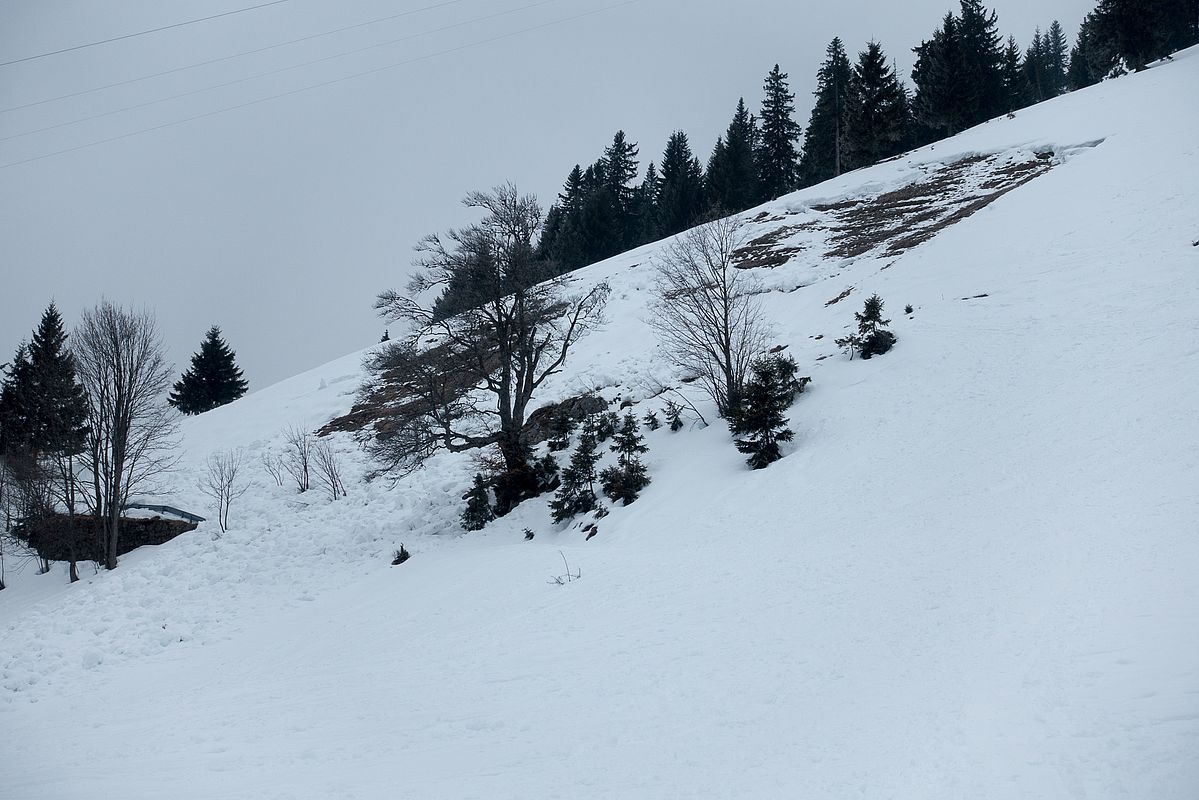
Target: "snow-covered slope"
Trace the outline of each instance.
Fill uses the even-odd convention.
[[[746,213],[794,257],[782,267],[755,270],[776,335],[815,381],[791,410],[796,439],[786,458],[762,472],[748,472],[722,426],[648,434],[651,485],[639,501],[602,519],[598,537],[551,525],[544,503],[530,502],[478,535],[458,536],[459,497],[475,468],[467,456],[444,456],[400,483],[360,481],[368,465],[349,438],[334,437],[351,479],[349,498],[337,501],[276,486],[256,465],[290,424],[314,428],[348,409],[361,374],[357,353],[186,423],[185,460],[169,495],[176,506],[207,511],[194,481],[208,452],[246,447],[258,486],[233,507],[233,529],[220,538],[211,524],[69,587],[61,576],[23,577],[0,595],[0,797],[509,798],[541,797],[1192,798],[1199,795],[1199,449],[1199,93],[1199,50],[1171,63],[1053,101]],[[1052,152],[1052,168],[912,248],[828,257],[840,202],[875,198],[977,155],[999,168],[1035,159]],[[653,409],[647,386],[672,374],[657,361],[645,323],[654,244],[578,272],[580,285],[607,278],[614,288],[606,329],[587,338],[543,401],[595,387]],[[885,297],[900,342],[891,355],[849,363],[831,344],[871,292]],[[402,541],[415,557],[392,568],[389,555]],[[582,577],[560,587],[563,556]],[[975,197],[988,180],[983,174],[958,194]]]

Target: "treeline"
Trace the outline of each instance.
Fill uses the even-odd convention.
[[[762,99],[755,115],[740,98],[729,123],[704,162],[693,152],[690,139],[683,130],[672,132],[659,160],[651,160],[641,173],[638,147],[622,129],[591,165],[574,164],[549,212],[536,249],[563,273],[686,229],[701,220],[739,211],[957,133],[976,124],[1145,65],[1199,40],[1199,0],[1103,0],[1083,21],[1072,49],[1058,20],[1035,32],[1024,50],[1013,36],[1002,37],[996,12],[977,0],[961,0],[958,13],[948,12],[928,38],[912,49],[916,57],[910,88],[901,80],[880,42],[868,42],[852,61],[840,37],[831,40],[818,71],[813,106],[805,129],[797,122],[787,74],[776,64],[764,80]]]

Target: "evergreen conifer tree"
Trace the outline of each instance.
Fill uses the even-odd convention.
[[[617,130],[612,142],[605,150],[603,158],[603,183],[613,204],[613,228],[608,246],[603,249],[606,257],[625,250],[636,242],[637,218],[635,203],[636,188],[634,182],[638,173],[638,148],[636,143],[628,142],[624,130]]]
[[[908,140],[909,116],[906,95],[900,82],[887,62],[881,47],[877,42],[870,42],[866,50],[861,53],[851,75],[844,138],[845,168],[851,169],[870,165],[903,151]]]
[[[1067,62],[1068,54],[1068,43],[1061,25],[1057,20],[1053,20],[1042,40],[1044,72],[1044,87],[1046,99],[1058,96],[1068,90]]]
[[[817,87],[814,93],[815,101],[804,138],[803,152],[799,165],[800,184],[804,186],[813,185],[837,175],[848,168],[843,162],[846,128],[846,114],[849,102],[851,66],[842,41],[835,37],[826,48],[826,57],[817,74]]]
[[[594,438],[597,443],[602,443],[615,434],[620,422],[620,417],[614,412],[608,411],[590,415],[584,419],[582,427],[582,436]]]
[[[559,475],[559,466],[552,454],[548,453],[541,458],[534,461],[533,466],[534,473],[536,477],[537,487],[540,492],[556,490],[561,483]]]
[[[1006,112],[1002,78],[1002,39],[998,31],[997,14],[986,9],[980,0],[961,0],[960,33],[961,39],[960,64],[963,80],[961,100],[966,126],[971,126]]]
[[[620,252],[622,227],[627,220],[618,194],[607,179],[607,165],[604,159],[600,159],[583,172],[583,198],[579,216],[579,242],[582,255],[582,264],[590,264]]]
[[[614,435],[614,443],[609,449],[619,454],[618,465],[605,469],[600,475],[602,490],[613,502],[618,501],[627,506],[637,498],[640,492],[650,481],[645,467],[638,456],[648,451],[648,447],[644,445],[644,438],[639,432],[639,425],[630,411],[623,419],[621,427]]]
[[[174,385],[168,399],[169,403],[185,414],[193,415],[203,413],[238,399],[246,393],[248,385],[236,363],[234,351],[223,340],[219,327],[214,325],[208,331],[199,351],[193,355],[190,367]]]
[[[660,210],[658,206],[659,187],[661,180],[656,164],[652,161],[647,166],[644,177],[635,194],[634,201],[635,230],[631,246],[638,245],[661,238]]]
[[[490,502],[490,492],[486,482],[481,474],[476,473],[473,485],[464,497],[467,503],[466,507],[461,515],[462,527],[468,531],[477,531],[483,529],[487,523],[495,519],[495,514]]]
[[[1028,105],[1030,93],[1027,74],[1024,68],[1019,47],[1014,37],[1009,36],[1004,50],[1002,71],[1004,92],[1007,113],[1012,113]]]
[[[1076,90],[1093,85],[1099,81],[1106,70],[1101,68],[1098,74],[1093,70],[1095,57],[1092,52],[1091,41],[1091,32],[1093,25],[1094,15],[1089,13],[1080,26],[1075,43],[1070,53],[1067,77],[1069,89]]]
[[[1047,61],[1044,38],[1038,26],[1024,57],[1024,68],[1031,104],[1040,102],[1048,97]]]
[[[915,95],[913,99],[913,114],[919,123],[938,137],[952,136],[964,127],[964,116],[958,104],[962,79],[958,71],[961,45],[958,19],[951,13],[947,13],[931,37],[913,50],[916,58],[911,76],[915,86]]]
[[[672,433],[680,430],[684,425],[682,418],[682,407],[677,403],[672,400],[668,400],[664,411],[669,429]]]
[[[547,442],[548,449],[552,452],[562,451],[569,447],[570,437],[576,426],[575,420],[567,413],[562,412],[552,416],[547,427],[549,435]]]
[[[1003,50],[995,12],[987,10],[979,0],[960,0],[960,17],[948,12],[931,38],[913,50],[917,56],[912,75],[916,88],[913,110],[917,120],[927,128],[947,137],[1007,111],[1008,104],[1003,79]]]
[[[1111,53],[1116,58],[1123,59],[1129,68],[1140,71],[1150,62],[1163,57],[1179,49],[1199,42],[1199,0],[1100,0],[1093,13],[1094,18],[1090,34],[1097,53]]]
[[[84,390],[78,381],[74,357],[66,345],[67,337],[61,316],[52,302],[44,313],[37,329],[33,334],[28,350],[31,391],[26,408],[32,447],[39,454],[68,459],[82,452],[86,445],[88,405]]]
[[[660,233],[664,236],[673,235],[694,225],[701,213],[703,198],[703,175],[701,166],[692,153],[686,134],[677,130],[670,137],[663,155],[661,173],[658,178],[655,205]]]
[[[723,138],[718,139],[708,163],[705,178],[706,201],[709,212],[735,213],[753,206],[760,197],[756,156],[758,134],[756,121],[741,98]]]
[[[738,451],[748,455],[747,464],[753,469],[762,469],[783,457],[778,443],[793,440],[794,432],[786,427],[789,419],[784,415],[803,385],[796,377],[797,366],[790,356],[773,355],[757,358],[751,366],[751,375],[745,385],[740,411],[729,423]]]
[[[569,173],[557,201],[547,213],[537,248],[539,257],[554,263],[558,274],[569,272],[588,264],[584,237],[583,212],[587,188],[584,183],[584,172],[577,163]]]
[[[593,510],[597,507],[597,499],[594,489],[594,484],[597,478],[596,465],[599,459],[597,440],[591,435],[584,433],[571,457],[570,463],[562,472],[560,485],[550,505],[553,521],[559,523],[575,515]]]
[[[798,185],[798,155],[796,147],[802,129],[794,120],[794,95],[790,92],[786,74],[776,64],[766,78],[764,82],[757,153],[760,199],[764,201],[774,199],[793,190]]]
[[[892,321],[882,319],[883,300],[876,293],[865,301],[863,312],[854,312],[858,328],[856,333],[836,340],[838,346],[851,349],[851,359],[854,350],[864,359],[888,352],[896,341],[896,336],[885,327]]]
[[[3,383],[0,387],[0,454],[9,456],[28,453],[33,448],[33,428],[29,408],[32,403],[33,389],[27,342],[21,342],[6,370]]]

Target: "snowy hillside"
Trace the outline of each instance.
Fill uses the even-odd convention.
[[[775,335],[814,381],[790,411],[796,438],[783,461],[750,473],[722,425],[648,433],[651,485],[634,505],[613,509],[591,541],[575,526],[552,526],[544,501],[530,501],[480,534],[460,535],[461,496],[476,468],[469,456],[443,456],[403,481],[361,481],[370,465],[348,435],[333,436],[351,484],[345,500],[276,486],[257,465],[290,424],[314,429],[348,410],[362,375],[359,352],[186,422],[184,462],[164,494],[176,506],[214,516],[195,483],[205,457],[218,449],[245,447],[257,486],[233,505],[231,530],[221,537],[212,522],[165,545],[128,554],[113,573],[19,577],[0,597],[0,798],[850,798],[1196,798],[1199,782],[1199,245],[1199,48],[1151,70],[1082,90],[748,212],[764,265],[754,270]],[[657,359],[645,321],[655,248],[652,244],[575,273],[577,284],[612,283],[607,326],[584,340],[539,403],[599,387],[604,397],[634,400],[637,414],[662,407],[647,387],[679,379]],[[872,292],[883,296],[900,343],[884,358],[851,362],[832,345]],[[403,542],[414,558],[393,568],[389,556]],[[564,558],[581,578],[557,586]],[[316,326],[328,309],[304,314]]]

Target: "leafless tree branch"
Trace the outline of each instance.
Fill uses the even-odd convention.
[[[88,398],[89,449],[84,457],[91,484],[86,503],[101,521],[106,542],[106,568],[116,568],[121,510],[134,492],[150,490],[155,479],[177,463],[177,415],[166,403],[165,393],[170,384],[171,367],[165,360],[156,322],[150,312],[133,312],[104,301],[84,313],[71,341],[79,376]]]
[[[245,459],[244,451],[237,449],[213,453],[207,459],[205,472],[197,487],[205,494],[216,502],[218,510],[218,522],[222,533],[228,530],[230,508],[233,500],[240,498],[251,486],[242,474]]]
[[[743,223],[729,216],[689,230],[671,240],[655,259],[657,297],[649,323],[657,335],[663,352],[675,365],[696,378],[724,417],[736,409],[751,360],[765,348],[768,331],[748,273],[735,267],[735,253],[745,242]]]

